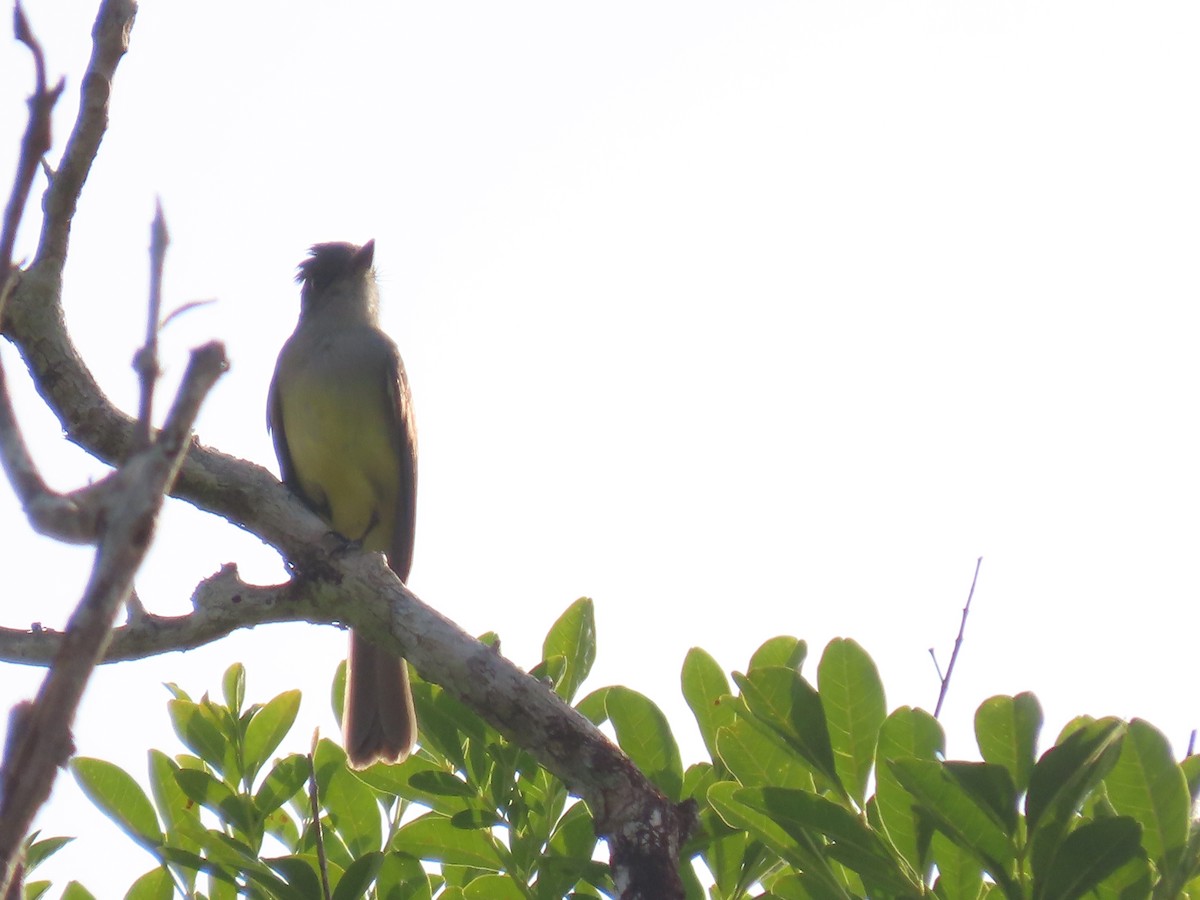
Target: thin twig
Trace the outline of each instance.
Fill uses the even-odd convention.
[[[0,318],[12,269],[12,256],[17,230],[25,209],[39,163],[51,146],[51,113],[64,87],[62,79],[52,90],[47,90],[45,61],[42,49],[32,32],[19,1],[14,7],[14,37],[31,51],[35,66],[35,89],[28,102],[30,113],[23,139],[13,188],[5,208],[3,226],[0,232]]]
[[[114,76],[120,61],[128,47],[130,33],[137,10],[136,0],[102,0],[92,31],[93,48],[88,67],[80,83],[79,111],[61,158],[43,198],[43,223],[33,268],[39,270],[40,277],[54,283],[60,283],[68,249],[70,229],[80,194],[108,125],[108,107]]]
[[[0,322],[11,282],[15,282],[12,256],[17,231],[27,203],[39,161],[51,146],[51,112],[62,90],[62,82],[52,91],[47,91],[44,55],[39,43],[32,33],[21,6],[18,2],[14,8],[14,31],[16,39],[27,46],[33,56],[36,71],[34,92],[29,99],[29,116],[23,139],[14,183],[6,205],[0,239]],[[37,499],[49,493],[22,438],[8,392],[4,370],[0,363],[0,453],[5,471],[23,505],[27,508]]]
[[[151,260],[149,298],[145,342],[135,355],[134,366],[139,382],[139,407],[134,445],[134,452],[139,451],[150,445],[152,432],[152,408],[155,385],[161,372],[158,363],[158,339],[162,301],[162,284],[166,250],[169,244],[169,237],[160,202],[156,202],[156,209],[151,228],[150,255]]]
[[[935,667],[935,670],[939,680],[943,680],[944,676],[941,670],[940,665],[937,659],[935,648],[930,647],[928,651]]]
[[[165,328],[176,318],[192,310],[193,309],[216,303],[216,298],[205,299],[189,301],[174,309],[165,317],[164,317],[160,326],[160,331]]]
[[[331,900],[330,881],[321,825],[320,808],[318,792],[318,785],[315,770],[315,755],[319,740],[319,730],[314,730],[311,750],[308,756],[309,770],[309,798],[313,818],[314,836],[320,872],[322,889],[324,900]]]
[[[968,597],[963,609],[959,632],[955,640],[954,647],[944,676],[941,681],[941,686],[934,713],[935,720],[939,716],[947,693],[953,671],[963,642],[965,628],[982,560],[982,557],[978,557],[976,567]]]

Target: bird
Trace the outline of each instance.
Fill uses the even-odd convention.
[[[339,536],[367,551],[383,552],[395,575],[407,585],[413,558],[417,477],[417,435],[408,378],[397,346],[379,326],[379,300],[372,239],[361,246],[344,242],[318,243],[298,267],[301,302],[297,326],[281,349],[268,392],[268,425],[284,483]],[[377,762],[400,763],[413,751],[417,725],[406,662],[353,628],[350,635],[343,720],[343,742],[350,764],[358,770]]]

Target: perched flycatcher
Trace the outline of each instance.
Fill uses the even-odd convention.
[[[297,327],[280,352],[269,393],[267,418],[284,482],[337,533],[371,551],[382,551],[399,579],[407,582],[413,554],[417,469],[417,441],[409,387],[397,346],[378,326],[378,294],[373,264],[372,240],[361,247],[346,243],[317,244],[299,267],[301,309]],[[398,763],[411,752],[417,729],[405,661],[373,645],[365,635],[351,631],[343,724],[345,748],[351,764],[360,769],[378,760]]]

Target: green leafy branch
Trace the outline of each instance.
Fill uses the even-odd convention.
[[[1164,735],[1142,720],[1076,718],[1039,757],[1042,710],[1033,694],[988,698],[974,715],[980,761],[947,761],[943,728],[929,712],[904,706],[887,714],[883,686],[870,656],[852,639],[830,641],[817,663],[815,685],[803,676],[808,647],[793,637],[776,637],[764,643],[732,681],[708,653],[694,648],[683,661],[682,688],[710,758],[684,769],[673,731],[654,702],[627,687],[600,687],[574,705],[595,724],[609,723],[622,749],[671,801],[697,806],[699,825],[685,849],[681,873],[688,898],[718,900],[900,900],[906,898],[1037,900],[1200,898],[1200,830],[1191,812],[1200,789],[1200,756],[1176,763]],[[421,750],[403,764],[352,771],[336,743],[321,739],[311,754],[275,755],[294,722],[301,699],[293,690],[262,704],[245,705],[245,671],[237,664],[224,675],[221,703],[170,685],[169,715],[187,754],[150,753],[149,794],[128,774],[101,760],[76,760],[73,771],[87,794],[156,861],[125,898],[313,898],[419,898],[525,900],[616,896],[610,868],[597,859],[596,821],[586,803],[572,799],[564,783],[439,687],[417,679],[413,692],[423,727]],[[551,627],[535,671],[567,702],[574,701],[595,660],[596,642],[592,603],[576,601]],[[31,841],[29,858],[34,865],[66,843],[57,838]],[[74,882],[62,896],[75,900],[92,896]],[[318,802],[315,816],[308,792],[311,765]],[[342,695],[341,669],[333,685],[335,713]],[[322,874],[317,847],[325,850],[327,876]]]

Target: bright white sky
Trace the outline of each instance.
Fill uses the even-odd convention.
[[[269,372],[298,311],[293,268],[314,241],[376,239],[386,326],[400,344],[414,388],[421,438],[421,490],[413,590],[472,632],[499,630],[508,656],[532,666],[547,626],[578,595],[595,597],[601,650],[591,686],[621,682],[648,694],[668,712],[691,763],[703,752],[677,687],[685,650],[700,645],[735,669],[763,639],[785,632],[808,639],[814,660],[830,637],[852,635],[878,660],[891,705],[933,705],[939,687],[927,648],[947,660],[977,555],[985,562],[944,719],[953,756],[972,757],[971,713],[990,694],[1035,690],[1048,713],[1044,747],[1073,714],[1141,716],[1161,727],[1181,755],[1200,716],[1195,690],[1200,433],[1196,426],[1200,213],[1200,9],[1191,3],[789,2],[338,4],[284,1],[240,4],[235,15],[207,4],[145,2],[116,82],[110,127],[77,217],[65,296],[70,328],[105,389],[129,410],[136,405],[130,360],[143,330],[149,217],[161,196],[173,237],[166,284],[169,305],[216,297],[170,326],[164,344],[164,408],[192,345],[222,338],[233,364],[200,418],[201,441],[274,467],[263,411]],[[332,733],[327,685],[346,638],[333,629],[302,625],[259,628],[198,651],[103,669],[84,700],[77,747],[144,775],[146,748],[180,749],[166,721],[164,680],[214,693],[229,662],[246,662],[251,700],[300,685],[306,698],[289,748],[304,749],[315,726]],[[153,612],[181,614],[196,580],[235,560],[249,579],[280,581],[278,556],[225,524],[173,503],[137,589]],[[83,587],[92,554],[35,538],[3,487],[5,625],[61,624]],[[47,832],[84,835],[44,872],[113,897],[152,861],[88,805],[65,776],[41,822]],[[54,159],[72,122],[94,9],[90,1],[30,0],[29,14],[53,71],[67,74]],[[56,487],[68,489],[103,471],[60,437],[7,345],[3,353],[34,448]],[[8,185],[32,69],[22,47],[0,42],[0,174]],[[40,671],[0,665],[0,710],[34,691]]]

